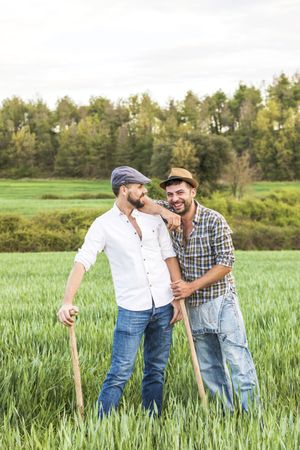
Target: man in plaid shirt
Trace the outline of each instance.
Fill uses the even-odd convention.
[[[249,400],[259,400],[259,390],[255,367],[248,346],[244,324],[236,293],[234,280],[231,273],[234,260],[234,249],[231,237],[231,229],[222,215],[199,204],[195,199],[198,183],[187,170],[179,168],[173,168],[167,180],[163,181],[160,186],[166,190],[167,202],[159,202],[155,205],[149,200],[146,206],[148,212],[161,214],[161,208],[165,206],[181,216],[181,226],[171,232],[173,246],[180,263],[183,279],[171,284],[175,299],[187,298],[186,304],[203,380],[213,395],[219,395],[229,409],[233,410],[233,388],[240,398],[244,410],[248,412]],[[231,369],[231,377],[228,367]]]

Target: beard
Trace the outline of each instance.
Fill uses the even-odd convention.
[[[137,209],[142,208],[144,205],[145,204],[141,201],[144,196],[144,194],[143,193],[139,199],[136,199],[132,198],[130,193],[128,193],[127,200],[129,203]]]
[[[170,205],[174,210],[175,213],[181,216],[183,216],[190,211],[191,208],[193,204],[193,200],[191,199],[187,200],[185,200],[176,207],[174,203],[172,202],[171,201]]]

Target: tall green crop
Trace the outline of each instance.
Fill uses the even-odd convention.
[[[56,322],[56,312],[62,297],[67,276],[72,264],[74,255],[70,253],[0,254],[0,303],[1,307],[0,328],[0,448],[5,450],[22,449],[84,449],[89,450],[142,449],[188,449],[296,449],[300,447],[299,391],[300,342],[299,337],[299,282],[300,252],[239,252],[235,272],[242,309],[246,324],[250,348],[255,361],[261,388],[262,411],[253,411],[247,415],[242,414],[238,406],[233,416],[223,414],[220,402],[210,399],[208,410],[203,409],[199,401],[183,325],[175,325],[173,345],[166,376],[164,411],[161,419],[150,418],[141,408],[142,357],[139,353],[133,376],[127,386],[119,409],[108,418],[99,423],[96,412],[96,400],[110,362],[112,336],[116,313],[113,288],[108,265],[104,257],[100,257],[95,267],[86,275],[76,301],[81,310],[76,329],[86,413],[84,422],[76,416],[75,397],[70,358],[67,329]]]

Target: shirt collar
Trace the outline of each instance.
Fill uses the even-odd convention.
[[[120,210],[116,204],[115,202],[112,208],[112,209],[117,215],[121,216],[125,216],[125,214]],[[139,215],[140,213],[137,209],[133,209],[132,214],[133,217],[135,217]]]
[[[203,212],[203,206],[195,200],[196,207],[196,211],[193,219],[193,223],[195,223],[195,224],[200,222],[201,221],[201,217]]]

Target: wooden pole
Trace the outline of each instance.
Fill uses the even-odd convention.
[[[69,327],[70,346],[73,371],[75,387],[76,397],[76,403],[79,414],[83,417],[84,413],[84,407],[81,380],[79,362],[75,332],[75,323]]]
[[[207,406],[207,400],[201,374],[194,343],[191,330],[187,313],[184,298],[180,302],[181,310],[188,340],[191,353],[193,367],[196,379],[199,394],[201,401],[204,406]]]

